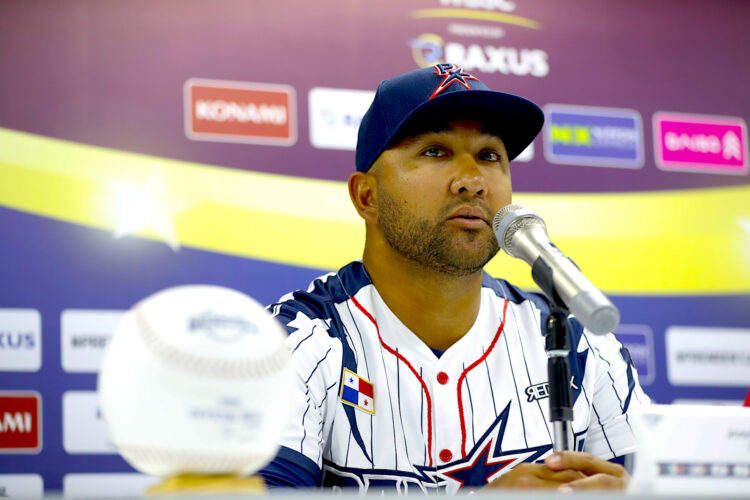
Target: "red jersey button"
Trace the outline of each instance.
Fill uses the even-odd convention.
[[[452,453],[449,449],[444,449],[440,451],[439,455],[440,459],[444,462],[448,462],[450,461],[452,457]]]
[[[437,380],[440,384],[445,385],[449,380],[449,379],[448,375],[444,372],[439,372],[437,375]],[[446,451],[448,450],[443,450]]]

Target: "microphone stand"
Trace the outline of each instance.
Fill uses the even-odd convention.
[[[545,348],[548,360],[549,407],[550,421],[553,425],[554,435],[553,447],[555,452],[569,450],[573,450],[574,445],[572,427],[573,415],[569,360],[570,344],[567,319],[570,313],[558,294],[552,278],[552,268],[539,256],[532,267],[532,277],[537,284],[544,291],[550,302],[550,313],[545,325]]]
[[[551,311],[545,326],[545,347],[548,359],[549,407],[550,420],[553,424],[554,434],[554,451],[573,450],[573,434],[571,425],[573,418],[572,398],[570,384],[570,372],[568,355],[570,350],[570,341],[567,326],[568,310],[553,301],[551,305]]]

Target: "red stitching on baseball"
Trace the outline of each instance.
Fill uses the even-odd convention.
[[[271,375],[279,372],[289,365],[290,357],[287,345],[282,341],[276,350],[264,358],[259,360],[246,359],[242,360],[214,360],[192,354],[171,345],[159,338],[144,316],[143,311],[135,307],[133,311],[138,327],[137,329],[146,347],[150,352],[169,364],[178,368],[185,369],[203,376],[227,378],[240,378],[257,377]]]

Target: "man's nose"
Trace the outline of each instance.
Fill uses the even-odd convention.
[[[451,183],[451,192],[456,195],[483,196],[487,193],[487,185],[486,180],[479,166],[474,158],[467,154],[456,158],[455,174]]]

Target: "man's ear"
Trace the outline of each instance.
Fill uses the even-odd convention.
[[[374,174],[367,172],[355,172],[350,177],[348,181],[348,185],[350,197],[355,208],[359,214],[367,223],[374,224],[378,224],[379,220],[376,191],[376,180]]]

